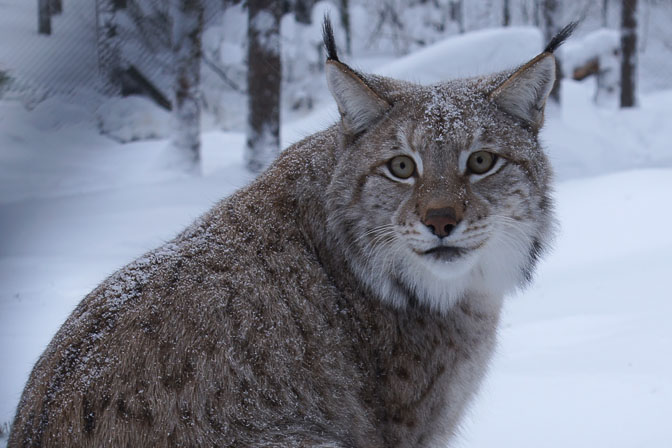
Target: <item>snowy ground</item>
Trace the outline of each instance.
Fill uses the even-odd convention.
[[[672,428],[669,423],[672,415],[672,328],[669,324],[672,301],[668,281],[672,268],[672,235],[669,231],[672,168],[632,171],[559,183],[557,194],[562,231],[554,252],[542,266],[534,286],[519,297],[511,298],[507,305],[499,352],[488,381],[464,434],[462,447],[655,447],[672,446]]]
[[[499,350],[488,378],[457,443],[461,447],[672,447],[672,357],[672,328],[668,321],[672,306],[668,277],[672,271],[672,234],[669,229],[672,188],[672,129],[668,128],[672,110],[672,90],[643,96],[640,109],[625,111],[597,109],[591,104],[592,85],[564,82],[563,110],[551,109],[543,136],[556,167],[558,214],[562,229],[553,252],[541,266],[534,287],[508,300]],[[211,132],[204,135],[204,177],[188,178],[161,164],[167,141],[160,140],[122,145],[98,135],[91,117],[54,100],[27,112],[15,102],[0,101],[0,423],[11,419],[29,370],[59,326],[82,297],[111,272],[174,235],[217,200],[250,180],[242,168],[242,134]],[[283,128],[285,142],[335,118],[329,112],[320,112]],[[68,114],[67,126],[52,118]]]

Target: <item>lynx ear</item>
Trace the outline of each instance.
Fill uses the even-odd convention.
[[[327,58],[325,70],[328,87],[338,106],[345,132],[352,135],[362,132],[389,109],[390,104],[382,98],[370,87],[366,84],[362,77],[345,64],[341,63],[338,57],[332,26],[328,15],[325,15],[323,25],[323,37],[325,48],[327,52]]]
[[[390,108],[390,104],[382,98],[368,86],[360,76],[346,65],[336,60],[328,60],[325,68],[328,87],[336,102],[342,117],[345,132],[353,135],[363,131],[379,118]]]
[[[520,68],[490,94],[490,98],[494,100],[503,110],[520,119],[537,131],[543,124],[545,104],[555,82],[556,64],[553,52],[569,38],[580,23],[575,21],[569,23],[552,38],[542,53]]]
[[[555,83],[555,59],[552,53],[545,51],[520,68],[490,94],[491,98],[505,111],[529,125],[534,129],[540,129],[543,123],[545,103]]]

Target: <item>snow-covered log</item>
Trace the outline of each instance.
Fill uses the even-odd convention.
[[[560,49],[565,75],[569,76],[578,81],[590,76],[596,76],[596,83],[595,102],[599,104],[615,104],[618,96],[620,81],[620,31],[602,28],[588,34],[582,38],[568,42]]]

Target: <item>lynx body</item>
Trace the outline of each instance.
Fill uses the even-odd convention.
[[[445,447],[482,378],[494,344],[503,295],[527,282],[552,233],[549,164],[537,140],[545,101],[554,79],[553,46],[520,69],[479,78],[458,80],[425,87],[356,72],[339,61],[327,26],[327,80],[343,117],[340,123],[285,150],[265,174],[216,206],[175,239],[126,266],[90,293],[62,326],[34,368],[20,402],[8,446],[210,446],[233,447]]]

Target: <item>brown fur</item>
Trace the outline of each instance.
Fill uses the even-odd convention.
[[[550,235],[551,213],[549,194],[550,170],[533,131],[487,97],[512,74],[421,87],[378,77],[366,77],[366,86],[392,106],[359,136],[338,125],[288,148],[270,169],[255,182],[226,199],[172,241],[121,269],[87,296],[63,325],[35,366],[22,397],[10,436],[9,447],[107,446],[336,447],[441,447],[455,431],[466,405],[478,387],[493,348],[503,293],[526,281]],[[463,236],[486,234],[488,238],[472,251],[476,262],[465,287],[445,296],[440,286],[422,284],[437,276],[422,266],[420,253],[392,251],[371,230],[393,222],[396,231],[381,235],[397,245],[428,232],[417,224],[428,205],[438,203],[459,209]],[[508,161],[498,172],[479,181],[460,172],[460,152],[474,144],[493,149]],[[411,183],[398,183],[380,174],[388,157],[405,144],[423,160],[423,172]],[[521,226],[509,236],[491,219],[501,215]],[[457,263],[430,265],[446,271],[448,288],[463,277],[452,272]]]

